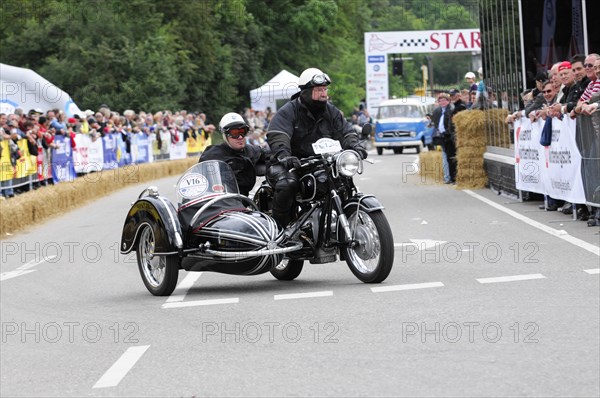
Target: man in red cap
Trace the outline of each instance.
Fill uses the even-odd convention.
[[[560,98],[559,102],[548,108],[548,116],[553,117],[561,117],[562,115],[561,109],[567,102],[568,96],[569,98],[569,93],[572,89],[574,85],[574,78],[575,76],[572,69],[572,64],[568,61],[562,61],[558,66],[558,74],[560,81],[562,84],[562,94]]]
[[[568,97],[564,105],[561,106],[560,110],[563,115],[568,114],[575,108],[581,96],[589,83],[589,79],[586,74],[583,66],[585,58],[585,55],[579,54],[574,56],[570,60],[574,78],[574,82],[568,93]]]

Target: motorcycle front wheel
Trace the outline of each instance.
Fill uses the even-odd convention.
[[[287,280],[285,281],[293,280],[299,276],[303,268],[303,260],[292,259],[284,258],[277,266],[270,271],[275,278],[279,280]]]
[[[146,288],[155,296],[166,296],[171,294],[175,288],[177,283],[179,267],[177,256],[154,256],[155,245],[156,243],[153,228],[147,224],[142,229],[137,246],[136,254],[139,271]]]
[[[378,210],[368,213],[361,210],[356,211],[348,211],[346,215],[348,219],[350,230],[352,234],[351,238],[357,243],[351,247],[342,248],[343,257],[353,274],[361,281],[367,283],[379,283],[385,280],[391,271],[394,259],[394,248],[392,232],[388,222],[382,211]]]

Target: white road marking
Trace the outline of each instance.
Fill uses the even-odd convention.
[[[410,290],[428,288],[441,287],[445,285],[441,282],[431,282],[427,283],[411,284],[397,285],[391,286],[375,287],[371,288],[372,292],[375,293],[394,291]]]
[[[220,299],[204,300],[181,302],[176,302],[166,303],[162,305],[162,309],[175,308],[180,308],[198,306],[214,305],[225,304],[231,304],[239,302],[239,298],[228,298],[224,299]]]
[[[529,274],[527,275],[519,275],[509,276],[497,277],[483,278],[475,279],[479,282],[483,284],[490,283],[496,283],[507,282],[518,281],[538,279],[542,279],[547,278],[541,274]]]
[[[175,291],[176,294],[172,295],[167,298],[166,303],[179,302],[183,301],[188,291],[194,284],[201,274],[201,272],[189,272],[185,278],[177,287]]]
[[[0,274],[0,281],[8,280],[9,279],[30,273],[37,270],[28,270],[31,268],[50,260],[55,259],[56,255],[51,256],[45,257],[40,260],[34,259],[23,265],[22,265],[15,270],[14,271],[10,271]]]
[[[130,347],[104,374],[96,383],[93,387],[94,388],[116,387],[151,345],[146,345],[144,346]]]
[[[14,270],[16,271],[11,271],[0,274],[0,281],[4,281],[12,278],[27,274],[33,272],[37,271],[35,270],[24,270],[26,271],[18,270]]]
[[[274,295],[274,300],[299,299],[304,298],[322,297],[329,296],[333,296],[333,292],[331,291],[320,291],[322,292],[318,292],[300,293],[288,294]]]
[[[597,269],[590,269],[584,270],[586,273],[591,274],[600,274],[600,268],[595,268]]]
[[[462,190],[467,194],[503,212],[528,224],[543,231],[566,241],[592,253],[600,257],[600,247],[569,235],[565,230],[557,230],[537,221],[531,219],[517,212],[505,207],[469,190]]]

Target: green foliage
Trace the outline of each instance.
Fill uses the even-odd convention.
[[[3,0],[0,6],[0,62],[31,68],[68,92],[80,107],[95,109],[103,102],[120,111],[127,108],[150,111],[183,109],[206,112],[214,124],[225,112],[242,110],[249,105],[249,91],[265,82],[282,69],[298,74],[307,67],[317,67],[326,71],[333,79],[331,94],[334,103],[348,115],[365,96],[364,32],[467,28],[479,26],[476,0],[276,0],[172,0],[165,2],[154,0]],[[434,55],[433,63],[436,83],[458,86],[469,67],[469,57],[462,55]],[[390,77],[390,94],[400,96],[410,94],[421,85],[421,65],[427,63],[423,54],[404,54],[414,59],[404,62],[404,77]]]

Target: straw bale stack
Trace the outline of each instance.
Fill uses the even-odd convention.
[[[102,197],[121,188],[134,184],[146,182],[165,177],[180,174],[197,162],[197,158],[187,158],[181,160],[135,165],[99,173],[91,173],[78,178],[72,182],[64,182],[51,186],[43,187],[35,191],[28,192],[4,201],[0,201],[0,239],[4,238],[7,233],[14,233],[51,217],[62,214],[84,204]]]
[[[477,189],[484,188],[487,184],[487,178],[484,168],[483,156],[488,145],[487,136],[493,136],[495,139],[494,146],[510,147],[510,132],[505,122],[507,111],[503,109],[489,109],[484,111],[480,110],[461,111],[452,118],[456,129],[457,163],[457,173],[456,180],[458,188],[469,189]],[[420,157],[420,176],[431,177],[437,182],[443,182],[442,169],[442,158],[440,152],[421,152]]]
[[[454,116],[453,120],[456,128],[457,156],[457,184],[459,188],[468,189],[477,189],[484,188],[487,184],[487,176],[484,167],[483,156],[486,150],[488,136],[494,136],[496,141],[510,142],[508,138],[509,131],[507,125],[504,121],[507,115],[507,111],[503,109],[489,109],[484,111],[480,110],[474,110],[461,112]],[[498,131],[506,135],[498,139]]]
[[[477,189],[485,187],[487,181],[487,177],[483,165],[483,155],[486,149],[486,123],[484,111],[477,110],[459,112],[453,118],[456,129],[457,159],[457,173],[456,180],[458,188]]]
[[[427,152],[421,152],[419,155],[419,174],[422,178],[420,179],[423,181],[439,183],[443,182],[442,153],[441,151],[429,151]]]

